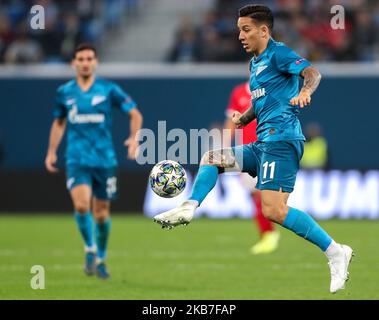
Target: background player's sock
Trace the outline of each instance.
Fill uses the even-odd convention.
[[[189,200],[194,200],[198,201],[199,206],[207,195],[213,188],[217,182],[218,174],[218,168],[215,166],[208,165],[204,165],[200,167],[194,183],[191,196],[190,195]]]
[[[97,256],[98,260],[102,261],[105,259],[107,251],[107,244],[110,232],[111,226],[111,219],[107,218],[103,223],[96,222],[96,237],[97,249],[98,251]]]
[[[93,236],[94,225],[93,218],[90,210],[87,213],[81,214],[79,212],[75,212],[74,215],[80,232],[85,243],[86,248],[94,248],[94,234]]]
[[[332,238],[321,228],[313,218],[304,212],[294,208],[289,207],[289,210],[285,219],[282,225],[286,228],[294,232],[298,235],[318,246],[324,253],[332,242]]]

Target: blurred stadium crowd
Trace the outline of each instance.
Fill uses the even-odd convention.
[[[0,63],[59,62],[70,60],[73,49],[78,42],[87,41],[98,44],[113,31],[117,33],[117,28],[127,16],[135,15],[135,10],[140,0],[0,0]],[[269,6],[275,15],[274,38],[285,43],[312,61],[351,61],[370,62],[379,60],[379,0],[263,0],[258,2]],[[245,55],[237,38],[236,17],[239,7],[252,2],[251,0],[213,0],[213,9],[204,13],[203,17],[188,16],[183,18],[173,39],[171,48],[167,48],[166,60],[170,62],[235,62],[247,60]],[[33,30],[29,27],[30,9],[35,3],[45,7],[46,27],[44,31]],[[346,11],[345,30],[332,30],[330,23],[332,16],[329,9],[336,4],[343,5]]]
[[[306,57],[312,61],[353,61],[368,62],[379,60],[379,0],[374,0],[264,0],[256,2],[267,5],[273,10],[275,18],[274,25],[274,38],[285,43],[296,50],[299,54]],[[196,22],[190,18],[183,19],[182,23],[177,32],[176,39],[167,59],[172,62],[205,61],[223,62],[228,61],[244,61],[246,57],[237,38],[236,17],[239,7],[253,2],[248,0],[216,0],[215,8],[206,14],[200,23]],[[345,12],[345,30],[332,30],[330,23],[332,16],[330,9],[335,4],[343,5]]]
[[[134,8],[139,0],[67,0],[61,1],[55,0],[0,0],[0,62],[5,63],[54,62],[60,62],[69,60],[76,44],[82,41],[86,41],[95,43],[99,42],[107,31],[118,26],[125,14]],[[29,22],[31,18],[30,9],[35,4],[43,6],[45,10],[45,31],[34,30],[29,27]]]

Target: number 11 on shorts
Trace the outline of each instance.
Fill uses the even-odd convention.
[[[267,178],[268,168],[270,168],[270,173],[269,178],[272,179],[274,178],[275,166],[275,161],[274,161],[269,164],[267,160],[263,165],[263,177],[261,178],[265,179]]]

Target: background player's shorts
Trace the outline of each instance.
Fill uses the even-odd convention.
[[[67,185],[67,189],[70,190],[76,186],[81,184],[85,184],[91,187],[93,196],[100,200],[111,200],[115,199],[117,190],[117,184],[116,169],[115,167],[107,168],[95,168],[83,166],[70,165],[66,167]]]
[[[259,141],[249,144],[233,147],[234,154],[239,165],[243,172],[247,172],[253,177],[258,176],[258,182],[255,188],[262,190],[273,190],[287,192],[292,192],[295,184],[297,171],[299,170],[299,163],[303,154],[304,146],[304,142],[300,140],[292,140],[290,141],[262,142]]]

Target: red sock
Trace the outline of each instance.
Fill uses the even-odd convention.
[[[256,209],[256,213],[255,218],[261,236],[266,232],[270,231],[274,231],[274,223],[269,220],[265,218],[262,212],[261,197],[260,191],[255,191],[252,196]]]

